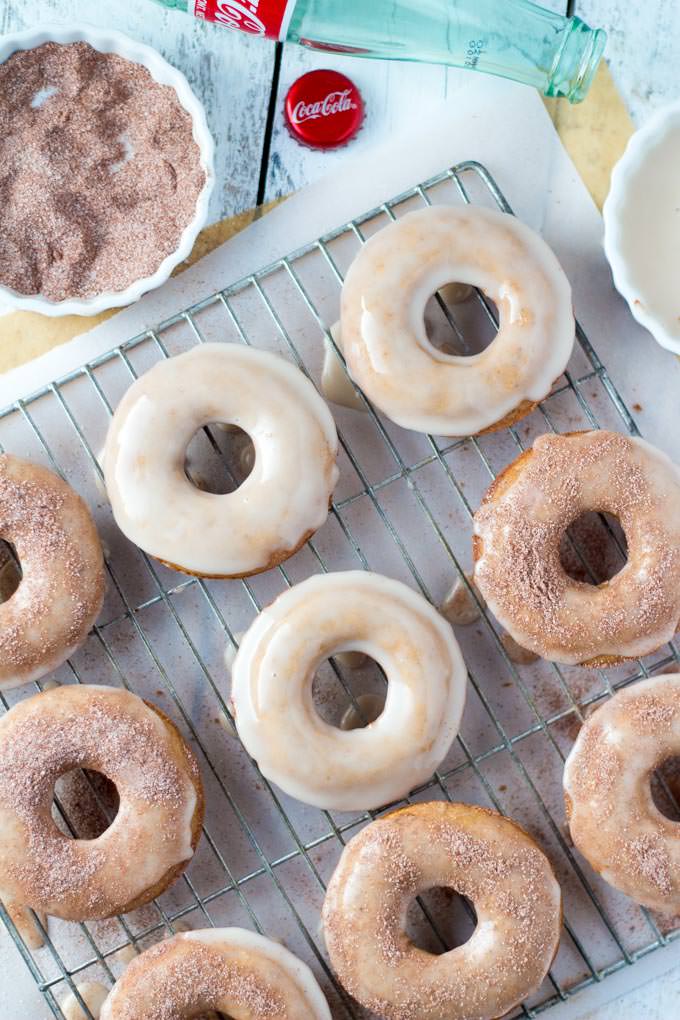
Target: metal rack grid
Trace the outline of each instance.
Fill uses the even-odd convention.
[[[636,424],[580,326],[572,365],[534,415],[501,434],[453,441],[401,432],[364,401],[366,414],[334,408],[341,441],[341,482],[327,523],[301,553],[268,575],[239,582],[209,582],[174,574],[127,545],[112,525],[106,502],[92,485],[101,475],[97,455],[115,399],[149,363],[213,336],[249,343],[266,341],[319,383],[322,340],[341,358],[329,329],[343,276],[342,259],[372,231],[411,208],[443,201],[480,202],[512,211],[485,167],[470,161],[453,167],[259,272],[185,310],[0,413],[0,449],[38,459],[65,476],[96,506],[96,518],[106,544],[110,591],[104,613],[84,649],[56,677],[61,682],[111,682],[160,699],[196,749],[207,785],[208,812],[201,851],[177,886],[153,905],[117,921],[70,925],[50,920],[49,931],[32,915],[45,947],[31,951],[3,907],[1,915],[55,1017],[63,1016],[58,1004],[69,989],[89,1017],[76,983],[92,976],[110,985],[120,971],[119,954],[129,944],[141,949],[187,921],[194,927],[237,922],[282,939],[314,968],[337,1018],[367,1016],[334,980],[317,927],[324,887],[346,839],[378,812],[352,816],[306,809],[271,787],[239,746],[230,713],[225,670],[217,645],[237,646],[239,632],[272,594],[310,573],[355,566],[401,575],[436,604],[441,600],[444,579],[461,579],[476,600],[465,571],[471,516],[484,486],[541,431],[605,425],[637,434]],[[470,691],[463,728],[451,753],[430,782],[412,794],[416,799],[445,798],[479,801],[515,817],[541,841],[555,864],[566,895],[565,932],[560,952],[541,991],[512,1015],[531,1017],[647,954],[680,934],[607,888],[574,851],[564,830],[558,780],[569,743],[589,707],[619,688],[679,660],[677,650],[669,645],[654,658],[617,670],[584,672],[547,663],[521,667],[511,660],[495,623],[479,603],[482,624],[456,630],[470,668]],[[427,925],[433,952],[451,944],[444,920],[431,903],[421,902],[418,924]],[[438,303],[458,350],[467,345],[460,307]],[[356,679],[332,663],[346,699],[356,705]],[[477,292],[478,312],[494,327],[494,308]],[[291,327],[287,311],[294,300],[306,325]],[[1,698],[5,710],[40,685]],[[221,456],[221,437],[211,431],[207,446]]]

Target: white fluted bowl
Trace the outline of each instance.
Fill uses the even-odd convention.
[[[648,122],[632,136],[622,157],[613,170],[610,191],[603,208],[605,231],[604,248],[612,270],[615,287],[626,300],[635,319],[650,331],[659,345],[680,355],[680,100],[656,112]]]
[[[173,67],[151,47],[137,42],[116,31],[69,25],[33,29],[0,37],[0,64],[16,52],[34,48],[49,42],[61,43],[86,42],[99,52],[115,54],[147,68],[155,82],[174,88],[181,106],[192,116],[193,137],[199,149],[201,165],[205,173],[205,183],[197,202],[195,214],[182,233],[177,249],[163,260],[156,272],[135,282],[122,291],[106,292],[84,299],[72,299],[56,302],[38,295],[25,295],[0,284],[0,305],[37,312],[49,316],[80,315],[95,315],[105,310],[131,304],[147,292],[158,287],[166,281],[175,267],[190,255],[198,234],[207,220],[209,202],[214,183],[214,143],[208,127],[204,108],[192,91],[184,75]]]

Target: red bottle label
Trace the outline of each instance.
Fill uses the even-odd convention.
[[[281,39],[285,37],[295,0],[190,0],[189,8],[196,17],[215,22],[224,26],[275,39]]]

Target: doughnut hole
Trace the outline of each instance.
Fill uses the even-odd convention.
[[[255,460],[255,448],[248,434],[236,426],[224,423],[210,423],[197,431],[187,447],[185,462],[185,472],[189,480],[200,490],[220,495],[228,494],[238,489],[252,472]]]
[[[379,664],[370,657],[345,651],[322,662],[316,672],[312,686],[312,697],[317,713],[329,725],[345,730],[363,728],[376,720],[382,714],[387,692],[387,683],[385,675]]]
[[[22,573],[20,563],[13,545],[0,539],[0,604],[9,600],[17,590],[22,577]]]
[[[442,353],[455,356],[470,356],[478,354],[489,346],[497,335],[498,311],[496,305],[486,296],[482,296],[473,288],[460,284],[453,283],[446,285],[430,297],[426,304],[424,316],[426,335],[429,343]]]
[[[560,558],[561,564],[567,575],[577,581],[596,586],[608,582],[620,572],[627,562],[627,541],[619,520],[614,516],[604,512],[590,511],[582,514],[572,522],[563,535],[560,544]]]
[[[64,834],[82,840],[94,840],[104,833],[111,825],[118,811],[119,799],[115,784],[102,773],[88,769],[74,769],[58,777],[55,784],[53,810],[53,816],[57,825]]]
[[[675,822],[680,822],[680,756],[674,756],[663,761],[652,775],[650,780],[652,798],[656,807],[663,816]]]
[[[472,904],[468,899],[449,887],[434,887],[424,891],[409,904],[406,916],[405,931],[407,936],[416,947],[433,955],[439,955],[465,944],[471,937],[477,925],[476,913]]]

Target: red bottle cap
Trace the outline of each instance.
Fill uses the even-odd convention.
[[[303,145],[324,150],[342,146],[351,140],[359,131],[363,122],[365,109],[363,99],[358,89],[349,78],[337,71],[320,69],[305,74],[290,87],[285,102],[285,122],[294,138]]]

